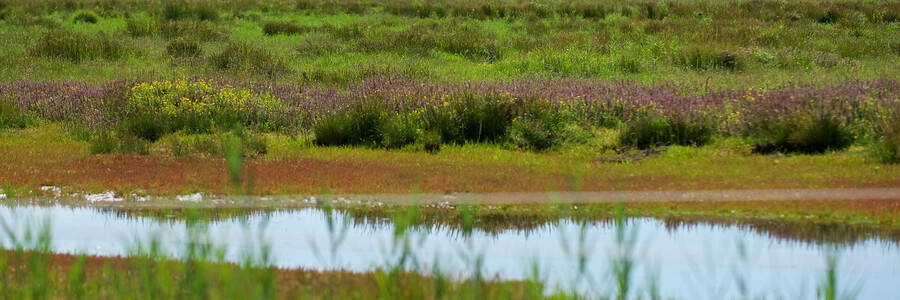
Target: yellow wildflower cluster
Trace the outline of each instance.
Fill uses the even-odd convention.
[[[265,93],[256,93],[247,89],[236,88],[226,84],[216,88],[216,84],[204,81],[189,81],[185,79],[179,79],[172,81],[156,81],[149,83],[142,83],[132,87],[129,101],[131,110],[143,112],[152,112],[170,116],[208,116],[219,113],[224,113],[245,115],[253,113],[265,113],[286,108],[283,102]]]

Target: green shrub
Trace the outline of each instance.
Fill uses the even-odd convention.
[[[396,116],[392,117],[383,117],[379,125],[379,129],[381,144],[384,148],[391,149],[398,149],[415,142],[418,133],[418,129],[413,122],[407,118]]]
[[[510,140],[520,148],[538,151],[542,151],[550,148],[554,143],[552,135],[550,131],[544,127],[544,125],[540,120],[530,119],[520,119],[513,122],[510,126],[509,133]]]
[[[853,141],[853,133],[845,126],[832,117],[827,115],[812,116],[804,115],[783,120],[766,120],[748,129],[752,131],[747,135],[755,142],[753,152],[765,154],[779,152],[795,152],[811,154],[824,152],[830,150],[838,150],[848,147]]]
[[[74,13],[73,20],[74,23],[84,22],[87,23],[95,24],[101,19],[98,15],[92,11],[88,10],[79,10]]]
[[[106,59],[117,59],[123,57],[127,51],[126,46],[118,39],[111,38],[103,32],[91,37],[81,33],[68,31],[51,31],[45,35],[33,46],[29,49],[30,55],[69,60],[75,62],[90,60],[101,58]]]
[[[826,116],[812,118],[803,118],[795,123],[788,135],[788,140],[789,148],[793,148],[793,151],[805,153],[821,153],[830,150],[840,150],[849,146],[853,141],[853,135],[848,128],[833,118]]]
[[[202,54],[202,50],[200,44],[194,41],[188,41],[180,38],[172,40],[168,43],[166,47],[167,53],[171,56],[176,58],[191,57],[197,57]]]
[[[430,107],[426,108],[419,117],[422,124],[422,129],[431,134],[439,135],[437,139],[446,142],[463,142],[464,138],[461,134],[461,128],[458,117],[452,113],[452,108],[448,106],[443,106],[439,107]]]
[[[129,116],[120,122],[121,130],[124,133],[142,139],[150,141],[157,141],[164,135],[173,132],[169,125],[168,121],[152,114],[146,113],[141,113]]]
[[[210,58],[211,63],[217,68],[221,70],[241,70],[268,75],[272,75],[284,72],[287,68],[282,62],[274,57],[268,51],[242,43],[231,43],[226,46],[224,50]]]
[[[466,141],[479,142],[492,142],[498,140],[506,135],[507,128],[515,116],[515,110],[511,99],[503,95],[495,94],[479,95],[469,94],[465,94],[453,104],[458,114],[461,138]]]
[[[621,143],[625,145],[632,145],[641,149],[648,149],[656,146],[673,145],[681,145],[686,146],[690,145],[699,146],[706,144],[711,139],[713,131],[711,126],[702,120],[689,120],[686,118],[668,118],[657,115],[649,115],[626,122],[626,128],[620,137]]]
[[[289,22],[281,22],[271,21],[265,23],[262,30],[265,35],[274,35],[283,34],[290,35],[306,33],[316,29],[313,27],[296,25],[296,24]]]
[[[325,118],[319,121],[314,125],[315,143],[319,145],[330,146],[353,145],[366,145],[375,146],[381,143],[381,137],[380,128],[382,116],[381,106],[373,102],[374,103],[359,103],[349,108],[345,111]]]

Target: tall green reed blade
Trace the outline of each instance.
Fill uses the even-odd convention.
[[[247,192],[244,185],[245,177],[243,167],[243,160],[244,156],[243,149],[243,129],[240,127],[236,127],[233,131],[233,136],[225,136],[223,139],[223,148],[225,155],[225,164],[234,190],[234,194],[238,195],[242,195]]]
[[[816,294],[818,299],[833,300],[856,299],[858,295],[860,287],[859,286],[849,287],[845,290],[841,290],[837,271],[840,260],[841,250],[841,246],[835,245],[827,245],[825,251],[825,259],[826,271],[823,277],[820,281],[816,289]]]
[[[86,299],[88,281],[86,281],[85,264],[86,256],[82,254],[77,256],[75,262],[70,266],[68,271],[67,286],[68,288],[66,296],[72,299]]]
[[[635,243],[637,236],[637,229],[628,230],[626,225],[626,211],[624,202],[616,203],[615,212],[615,249],[614,256],[611,263],[612,267],[612,272],[617,284],[617,299],[627,299],[630,291],[631,277],[635,263],[634,252]]]

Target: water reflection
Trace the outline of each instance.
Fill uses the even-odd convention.
[[[437,261],[447,273],[463,276],[477,275],[507,279],[524,279],[536,266],[551,286],[575,287],[580,291],[606,295],[614,292],[617,278],[612,270],[622,246],[611,220],[528,220],[521,216],[474,220],[472,234],[463,236],[463,225],[438,218],[418,217],[404,234],[408,238],[398,243],[396,226],[385,216],[337,212],[330,226],[324,211],[315,209],[259,211],[219,218],[207,226],[210,241],[227,248],[227,258],[236,261],[247,244],[267,241],[272,251],[272,263],[282,267],[368,271],[402,261],[407,269],[430,270]],[[779,231],[777,224],[720,224],[671,219],[629,218],[621,230],[634,233],[630,256],[635,263],[630,278],[636,296],[655,287],[666,297],[687,298],[731,298],[745,295],[781,298],[807,298],[815,296],[815,284],[826,271],[825,256],[830,246],[820,245],[825,242],[850,241],[853,247],[841,247],[837,268],[846,288],[861,285],[860,298],[889,298],[900,293],[900,251],[893,240],[884,239],[877,233],[862,234],[854,229],[837,229],[816,225],[804,231]],[[123,255],[136,240],[146,242],[155,234],[164,250],[175,256],[189,240],[185,222],[174,212],[138,213],[134,211],[55,207],[26,207],[12,208],[0,206],[0,216],[20,235],[27,221],[46,217],[52,222],[53,250],[60,252],[79,252],[101,255]],[[824,238],[808,237],[817,227],[825,231]],[[229,215],[207,211],[203,214]],[[166,213],[164,218],[152,215]]]
[[[659,218],[665,228],[672,231],[688,229],[697,226],[735,227],[742,230],[749,230],[768,237],[772,240],[818,244],[836,244],[851,246],[857,243],[875,240],[900,245],[900,228],[868,224],[825,222],[792,219],[780,220],[744,218],[739,220],[719,217],[693,216],[695,217],[669,217]],[[478,214],[473,225],[478,230],[493,235],[502,233],[515,232],[527,237],[530,233],[554,227],[562,218],[557,214],[547,214],[520,212],[489,211]],[[204,208],[200,210],[203,219],[213,222],[243,220],[243,219],[294,213],[301,210],[314,208],[240,208],[228,207],[226,208]],[[157,208],[105,208],[92,208],[105,215],[137,220],[151,220],[161,222],[175,222],[184,220],[186,210],[182,208],[161,209]],[[457,236],[463,224],[459,214],[447,209],[420,210],[416,224],[424,229],[443,228]],[[352,217],[351,221],[355,226],[378,228],[382,226],[389,226],[398,213],[397,211],[364,209],[360,210],[350,208],[341,210]],[[610,225],[613,218],[612,213],[591,215],[573,214],[565,218],[600,225]]]

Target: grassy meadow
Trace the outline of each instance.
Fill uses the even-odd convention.
[[[0,141],[0,200],[7,205],[88,205],[151,218],[185,212],[185,204],[166,204],[147,209],[133,199],[201,194],[213,197],[336,194],[429,194],[584,191],[649,191],[900,188],[900,2],[892,0],[752,1],[696,0],[665,1],[375,0],[0,0]],[[365,273],[313,270],[279,270],[254,257],[243,265],[216,260],[212,252],[184,260],[140,253],[117,259],[51,253],[47,241],[5,244],[0,267],[0,299],[77,298],[580,298],[570,290],[548,294],[539,279],[511,282],[480,278],[448,279],[442,274],[401,268]],[[755,230],[837,245],[872,235],[896,242],[900,226],[899,197],[879,200],[739,201],[626,203],[627,216],[659,218],[676,223],[751,224]],[[558,203],[508,204],[501,202],[468,210],[426,208],[402,225],[466,227],[467,219],[478,220],[485,231],[542,226],[565,218],[594,221],[619,218],[618,206],[608,203],[582,204],[582,211],[559,210]],[[628,299],[627,264],[615,260],[618,291],[609,298]],[[395,207],[352,211],[360,218],[388,218],[412,203]],[[123,202],[109,205],[80,202],[84,196],[107,192]],[[293,207],[223,207],[225,218],[253,213],[256,209],[293,209]],[[826,281],[819,298],[835,299],[834,283]],[[154,273],[185,274],[203,271],[199,277],[153,278]]]

